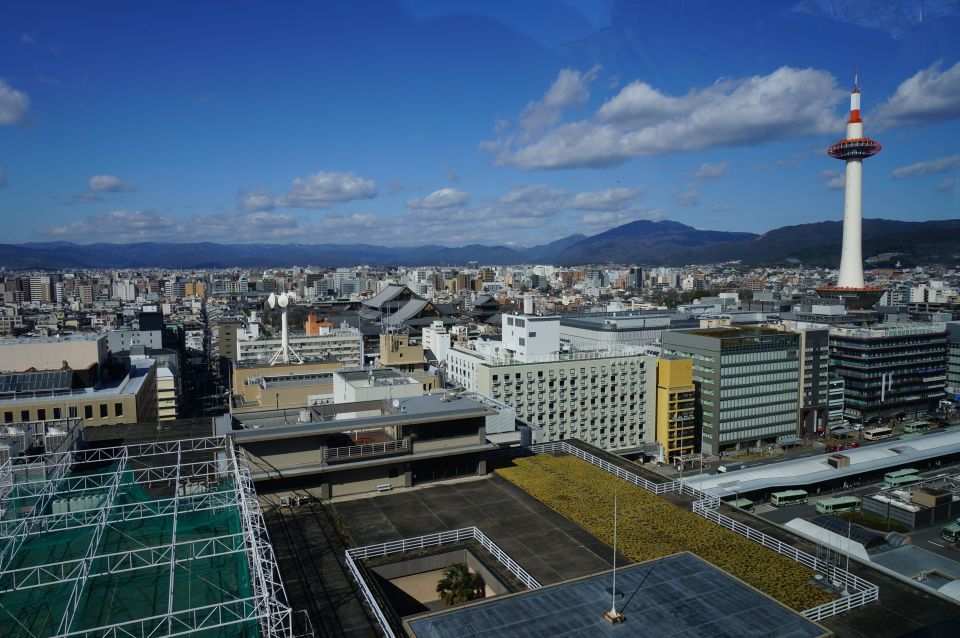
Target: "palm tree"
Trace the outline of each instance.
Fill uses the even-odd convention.
[[[485,584],[482,577],[478,574],[470,571],[466,563],[456,563],[444,569],[443,576],[438,582],[436,590],[443,602],[448,605],[454,605],[484,597],[485,591]]]

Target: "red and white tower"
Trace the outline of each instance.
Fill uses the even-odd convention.
[[[851,96],[846,138],[833,144],[828,150],[828,156],[845,161],[844,223],[841,261],[838,279],[836,286],[828,286],[817,290],[821,297],[841,297],[849,308],[871,308],[882,294],[884,289],[864,286],[862,256],[862,161],[881,152],[881,143],[863,136],[863,127],[860,108],[860,90],[856,73]]]

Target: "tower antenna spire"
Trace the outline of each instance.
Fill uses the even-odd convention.
[[[854,67],[854,86],[851,92],[849,117],[847,125],[846,137],[828,148],[828,155],[845,163],[843,240],[838,280],[836,286],[825,286],[817,290],[821,297],[840,297],[847,307],[855,309],[870,308],[878,301],[883,291],[879,288],[865,285],[863,270],[862,247],[862,167],[863,161],[879,153],[882,147],[879,143],[864,136],[861,112],[861,98],[859,84],[859,69]]]

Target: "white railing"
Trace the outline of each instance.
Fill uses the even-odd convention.
[[[324,461],[333,461],[351,458],[402,451],[407,451],[409,444],[409,440],[405,438],[398,441],[391,441],[339,447],[327,448],[324,454]]]
[[[395,638],[395,634],[390,623],[366,583],[355,561],[362,560],[471,540],[478,542],[505,568],[529,589],[540,589],[541,585],[505,552],[475,526],[371,545],[350,549],[345,551],[345,562],[358,585],[364,598],[368,604],[387,638]]]
[[[803,611],[802,615],[812,620],[818,620],[879,600],[879,587],[831,563],[813,556],[721,513],[716,508],[705,505],[706,501],[695,501],[693,509],[694,513],[764,546],[818,572],[824,573],[829,581],[850,591],[849,595]]]
[[[560,453],[575,456],[603,470],[646,490],[658,495],[678,490],[677,482],[671,481],[660,483],[656,483],[618,466],[610,463],[595,455],[581,449],[564,441],[552,442],[498,450],[487,458],[510,458],[520,456],[527,456],[548,453]]]

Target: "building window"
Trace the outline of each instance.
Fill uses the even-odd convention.
[[[106,404],[100,404],[99,409],[100,418],[107,418],[108,416],[108,405]]]
[[[46,409],[42,408],[37,409],[37,420],[40,421],[45,421],[46,419]]]
[[[77,406],[69,406],[68,409],[68,413],[70,418],[77,418],[78,414],[78,411]]]
[[[23,423],[24,422],[30,421],[30,417],[29,410],[21,410],[20,415],[20,419]]]
[[[115,403],[115,416],[118,417],[122,417],[123,415],[123,404],[121,403]]]
[[[4,422],[7,423],[12,423],[13,421],[13,412],[11,411],[6,411],[4,414]]]

